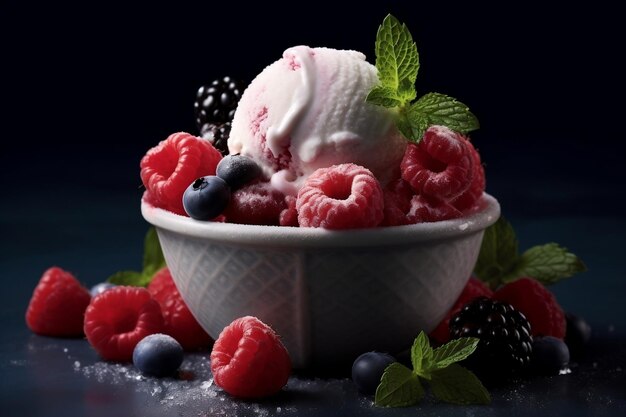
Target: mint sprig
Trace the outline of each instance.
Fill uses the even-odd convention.
[[[130,270],[117,272],[109,277],[106,281],[118,285],[124,285],[144,287],[148,285],[157,271],[166,266],[166,264],[155,228],[151,227],[146,234],[144,240],[143,271],[132,271]]]
[[[475,275],[494,289],[504,284],[512,282],[522,277],[531,277],[545,285],[549,285],[572,276],[577,273],[586,271],[586,267],[582,260],[565,248],[553,242],[534,246],[520,254],[518,248],[519,244],[512,226],[503,216],[497,222],[485,230],[480,252],[474,270]]]
[[[378,29],[375,46],[376,60],[375,64],[378,72],[379,84],[373,87],[366,98],[367,102],[388,108],[396,108],[398,116],[396,124],[401,133],[410,140],[417,143],[421,140],[426,129],[432,125],[444,125],[463,134],[479,128],[478,120],[466,105],[451,97],[438,93],[428,93],[414,101],[417,96],[415,85],[416,78],[420,67],[419,56],[416,45],[407,27],[391,15],[387,15]]]
[[[474,374],[457,363],[471,355],[478,345],[479,339],[475,338],[462,338],[454,340],[433,350],[426,335],[422,330],[415,340],[411,349],[411,359],[413,370],[397,362],[390,365],[386,368],[375,394],[375,404],[379,406],[392,407],[404,407],[417,404],[424,398],[425,392],[422,383],[427,382],[436,398],[442,401],[455,404],[488,404],[491,400],[489,393]]]

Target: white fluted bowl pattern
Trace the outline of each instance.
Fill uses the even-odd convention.
[[[484,193],[481,210],[463,218],[433,223],[349,231],[331,231],[322,229],[247,225],[197,221],[156,208],[143,201],[141,208],[143,217],[156,227],[166,261],[181,295],[200,324],[214,338],[234,319],[247,315],[254,315],[274,328],[281,337],[296,368],[351,361],[363,352],[374,350],[394,353],[407,349],[420,330],[431,331],[450,308],[467,282],[477,258],[485,228],[494,223],[500,215],[499,203],[492,197]]]

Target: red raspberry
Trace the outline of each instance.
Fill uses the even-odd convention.
[[[498,300],[507,302],[523,313],[527,318],[531,325],[531,332],[533,336],[552,336],[560,339],[564,339],[566,330],[566,321],[564,313],[553,294],[539,282],[534,279],[528,277],[524,277],[503,286],[496,291],[493,298]]]
[[[447,200],[458,196],[468,189],[473,177],[473,160],[462,136],[455,132],[443,126],[431,126],[425,133],[422,141],[418,144],[408,144],[401,165],[401,175],[418,194],[425,194]]]
[[[375,227],[384,219],[384,202],[382,189],[379,182],[369,170],[357,165],[348,163],[319,169],[309,176],[298,194],[297,201],[298,218],[300,226],[307,227],[321,227],[329,229],[342,229]]]
[[[172,278],[169,268],[165,267],[155,274],[147,288],[151,295],[160,305],[164,321],[163,332],[177,340],[185,350],[189,351],[207,348],[213,341],[210,337],[197,321],[192,314],[182,298]]]
[[[81,336],[83,332],[83,321],[85,311],[90,302],[91,298],[89,291],[80,284],[72,274],[57,267],[52,267],[45,271],[34,291],[29,303],[26,313],[26,322],[31,331],[41,335],[63,337]]]
[[[473,169],[474,169],[472,181],[468,189],[459,196],[452,200],[451,204],[459,210],[463,211],[471,209],[481,197],[485,190],[486,184],[485,173],[479,153],[474,147],[469,140],[464,139],[467,147],[470,151],[473,161]]]
[[[287,351],[281,342],[278,335],[270,327],[254,317],[246,316],[235,320],[222,331],[215,343],[210,358],[212,371],[216,384],[233,396],[243,398],[259,398],[276,394],[287,382],[291,369],[291,361]]]
[[[104,292],[93,298],[85,313],[84,330],[89,342],[104,360],[126,362],[131,361],[134,348],[138,342],[148,335],[163,332],[163,317],[159,305],[145,288],[125,286],[118,286]]]
[[[286,196],[285,198],[286,208],[281,211],[279,218],[279,222],[280,226],[299,226],[298,219],[298,215],[296,205],[296,200],[297,200],[295,196]]]
[[[178,214],[186,216],[182,202],[182,197],[185,190],[195,179],[203,176],[214,175],[217,164],[223,156],[209,142],[183,132],[173,134],[153,148],[149,150],[140,162],[142,182],[150,194],[151,201],[155,202],[157,207],[163,208]]]
[[[477,278],[471,277],[467,283],[459,297],[450,310],[444,318],[435,329],[431,332],[429,336],[440,344],[444,344],[450,340],[449,327],[450,319],[456,314],[467,304],[479,297],[483,296],[489,298],[493,297],[493,293],[488,286]]]
[[[279,191],[273,188],[269,182],[258,182],[249,184],[239,189],[232,193],[230,202],[223,214],[227,222],[243,224],[268,225],[279,225],[281,212],[286,208],[285,196]]]
[[[413,221],[407,216],[411,208],[411,200],[414,195],[413,190],[407,182],[400,178],[388,184],[383,191],[384,199],[384,218],[380,226],[390,226],[410,224]]]
[[[431,222],[441,221],[459,217],[463,214],[447,202],[427,195],[415,195],[411,200],[411,205],[408,216],[412,223]]]

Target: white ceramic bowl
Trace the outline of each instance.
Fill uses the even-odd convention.
[[[296,368],[353,361],[361,353],[372,350],[395,353],[408,348],[420,330],[432,331],[455,301],[470,276],[478,254],[484,229],[496,221],[500,213],[499,203],[486,193],[481,210],[463,218],[433,223],[347,231],[331,231],[323,229],[246,225],[197,221],[162,210],[143,202],[141,207],[144,218],[156,227],[166,260],[180,293],[197,319],[210,335],[217,337],[223,328],[240,316],[253,315],[270,325],[280,334]]]

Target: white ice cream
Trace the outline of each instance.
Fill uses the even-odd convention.
[[[349,162],[364,166],[372,171],[383,184],[392,177],[404,153],[406,141],[394,126],[394,111],[364,102],[367,94],[378,81],[376,68],[365,60],[365,56],[360,52],[298,46],[285,51],[282,58],[265,68],[252,82],[243,94],[235,114],[228,144],[231,153],[239,153],[254,158],[264,169],[275,187],[288,194],[295,194],[308,176],[318,168]]]

